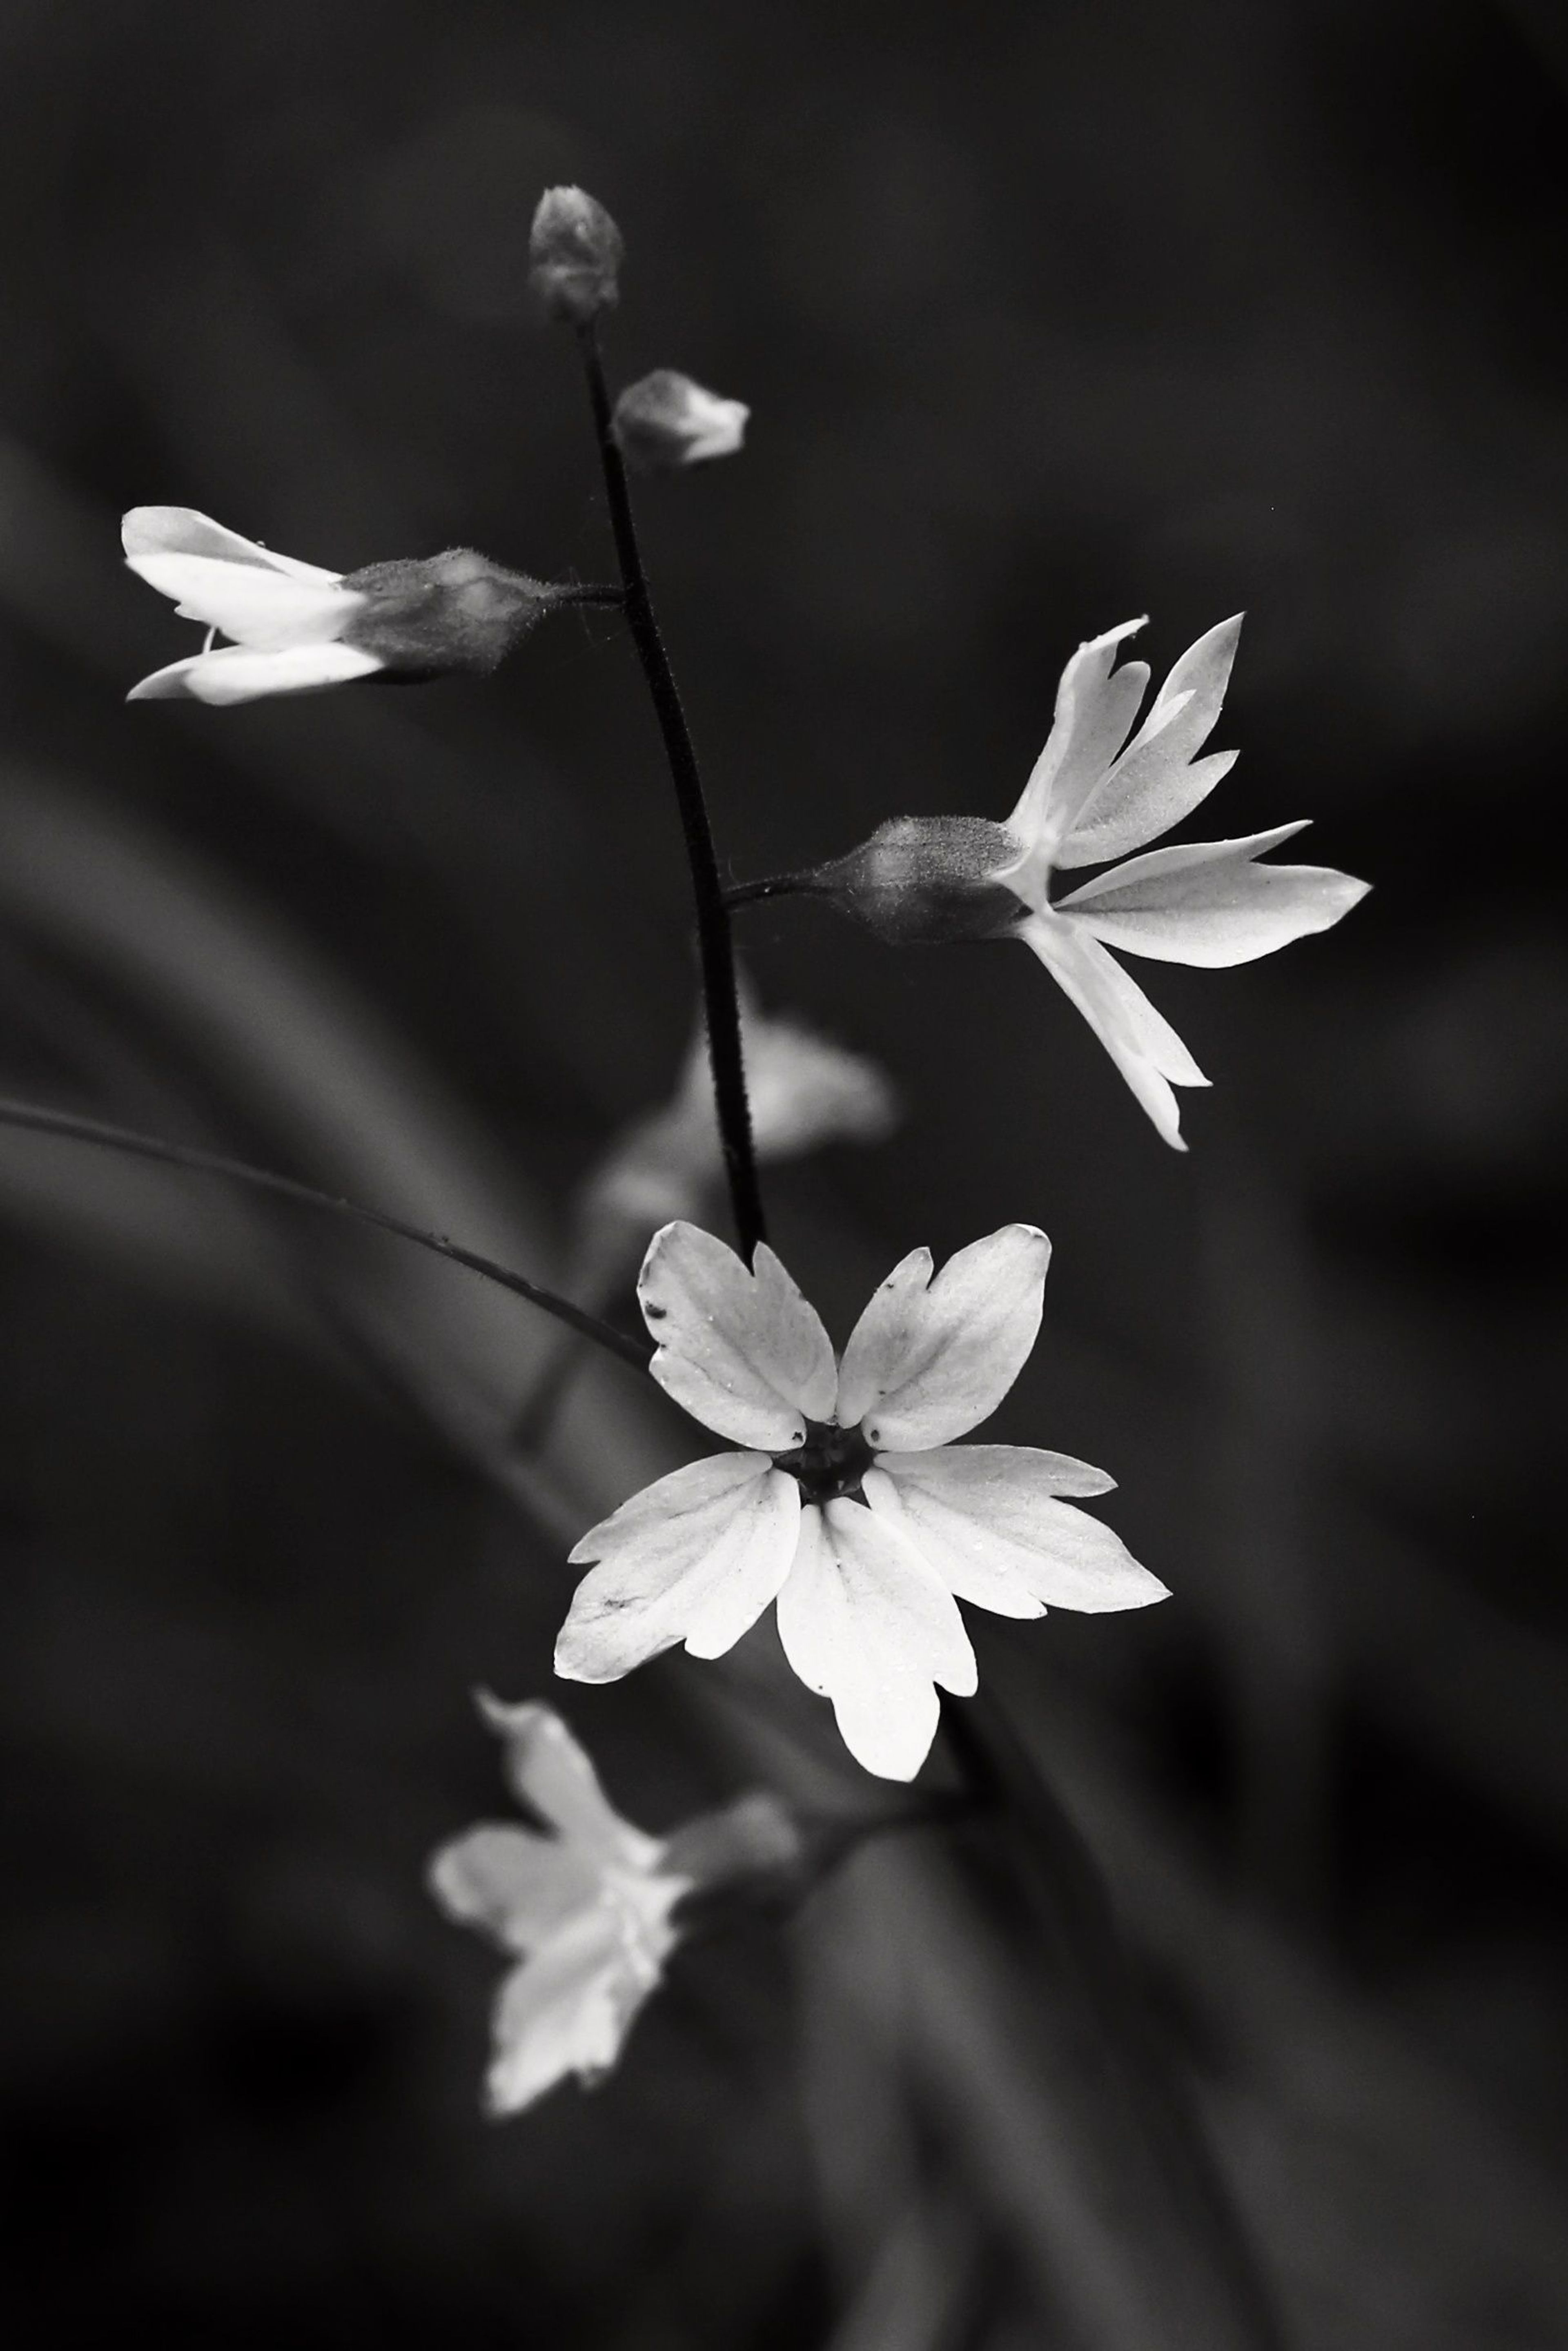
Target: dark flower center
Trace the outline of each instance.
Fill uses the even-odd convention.
[[[776,1456],[776,1466],[796,1477],[807,1502],[821,1503],[845,1497],[859,1497],[863,1472],[872,1466],[875,1456],[859,1427],[846,1429],[831,1423],[809,1422],[805,1443],[792,1451]]]

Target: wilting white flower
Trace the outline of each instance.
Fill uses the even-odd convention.
[[[722,1181],[723,1163],[705,1027],[699,1023],[672,1100],[630,1125],[585,1186],[580,1213],[572,1295],[599,1295],[632,1271],[656,1227],[677,1217],[700,1216],[710,1190]],[[791,1158],[834,1141],[874,1142],[887,1135],[899,1112],[891,1081],[876,1065],[787,1017],[766,1014],[742,991],[742,1035],[755,1150],[763,1165]]]
[[[1217,968],[1249,961],[1336,923],[1366,893],[1368,884],[1329,868],[1258,863],[1260,857],[1305,828],[1301,820],[1239,839],[1178,845],[1130,856],[1189,815],[1235,764],[1235,751],[1197,757],[1218,718],[1240,628],[1238,615],[1202,636],[1172,668],[1137,733],[1127,741],[1151,672],[1141,661],[1113,666],[1120,643],[1145,623],[1133,621],[1079,648],[1062,674],[1051,734],[1006,826],[1018,852],[989,876],[1015,893],[1030,910],[1015,926],[1098,1035],[1165,1140],[1183,1149],[1174,1087],[1208,1083],[1179,1038],[1112,955],[1110,948],[1158,960]],[[1052,904],[1050,884],[1056,871],[1124,860]]]
[[[1009,1616],[1035,1618],[1051,1604],[1090,1612],[1139,1606],[1166,1596],[1165,1587],[1134,1561],[1113,1532],[1061,1498],[1103,1494],[1114,1481],[1077,1460],[1030,1447],[952,1445],[998,1406],[1021,1370],[1038,1333],[1051,1244],[1035,1227],[1013,1224],[956,1253],[935,1278],[929,1250],[913,1251],[876,1290],[839,1363],[820,1319],[768,1247],[758,1247],[752,1271],[716,1237],[678,1221],[654,1236],[638,1285],[643,1311],[656,1343],[653,1375],[692,1415],[737,1447],[660,1479],[582,1538],[571,1562],[598,1562],[578,1589],[557,1646],[556,1671],[570,1680],[612,1682],[676,1642],[700,1658],[724,1655],[776,1599],[780,1643],[796,1675],[831,1701],[844,1742],[869,1771],[907,1781],[925,1761],[939,1719],[936,1684],[961,1696],[976,1689],[976,1666],[956,1599]]]
[[[542,1704],[507,1706],[482,1696],[481,1710],[507,1744],[506,1769],[514,1793],[554,1834],[503,1824],[480,1824],[434,1854],[428,1871],[432,1892],[453,1917],[482,1928],[519,1961],[500,1986],[495,2009],[486,2103],[497,2116],[524,2107],[571,2073],[592,2084],[615,2064],[640,2007],[656,1986],[679,1936],[671,1913],[696,1879],[668,1865],[666,1844],[626,1823],[607,1802],[589,1758],[559,1716]]]
[[[966,817],[893,819],[849,855],[789,879],[796,888],[835,901],[894,945],[1016,936],[1031,947],[1097,1034],[1165,1140],[1184,1150],[1174,1088],[1208,1083],[1181,1040],[1109,950],[1212,968],[1247,962],[1334,924],[1366,894],[1368,884],[1332,869],[1257,862],[1265,853],[1305,828],[1303,820],[1241,839],[1176,845],[1130,856],[1186,818],[1231,768],[1236,752],[1197,756],[1218,721],[1239,634],[1239,615],[1207,632],[1177,661],[1133,739],[1127,741],[1151,674],[1141,661],[1113,667],[1119,644],[1145,622],[1135,620],[1079,648],[1059,684],[1053,728],[1019,800],[1004,825]],[[1055,874],[1123,859],[1065,897],[1051,896]]]
[[[175,601],[179,616],[205,624],[210,636],[204,651],[153,673],[131,688],[128,700],[189,697],[226,706],[267,695],[308,692],[377,674],[410,679],[494,668],[550,605],[574,594],[508,571],[470,549],[450,549],[434,558],[382,562],[344,576],[262,548],[191,509],[144,506],[128,513],[121,526],[126,561],[148,583]],[[234,642],[214,649],[211,638],[220,634]]]
[[[648,470],[677,469],[739,452],[751,410],[744,402],[710,392],[690,377],[674,370],[656,370],[623,391],[616,401],[612,425],[618,444],[632,462]]]

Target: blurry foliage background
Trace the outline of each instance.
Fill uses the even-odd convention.
[[[604,576],[609,545],[574,366],[524,298],[527,222],[542,183],[580,180],[619,215],[631,248],[614,367],[681,366],[755,408],[745,457],[643,496],[650,562],[736,875],[831,855],[894,812],[1004,814],[1044,736],[1059,664],[1077,640],[1145,610],[1156,673],[1216,618],[1250,609],[1219,743],[1245,755],[1194,830],[1235,834],[1311,813],[1309,853],[1378,885],[1343,928],[1245,972],[1148,971],[1217,1088],[1185,1099],[1191,1157],[1163,1152],[1090,1034],[1023,953],[891,954],[811,905],[753,909],[741,936],[758,989],[883,1061],[909,1104],[900,1136],[777,1174],[776,1237],[839,1335],[895,1255],[1034,1217],[1056,1240],[1044,1342],[994,1428],[1110,1465],[1115,1524],[1177,1595],[1153,1615],[976,1625],[983,1666],[1097,1852],[1136,1953],[1137,2000],[1193,2086],[1298,2344],[1341,2351],[1547,2346],[1568,2323],[1568,2256],[1551,2188],[1563,2148],[1564,1969],[1549,1938],[1568,1842],[1560,1514],[1565,948],[1555,847],[1568,689],[1568,37],[1549,1],[1205,0],[909,10],[272,0],[263,8],[12,0],[0,12],[0,1003],[5,1087],[251,1154],[548,1270],[577,1184],[614,1130],[669,1092],[693,1017],[685,874],[641,681],[603,614],[553,622],[494,681],[213,712],[120,706],[126,685],[196,641],[116,559],[121,507],[177,501],[335,568],[466,541],[544,576]],[[98,2340],[139,2320],[201,2343],[429,2339],[1006,2350],[1241,2344],[1159,2133],[1157,2065],[1130,2054],[1065,1881],[1030,1898],[988,1832],[864,1854],[780,1937],[761,1927],[687,1951],[612,2083],[494,2129],[476,2114],[493,1959],[436,1917],[420,1886],[429,1847],[502,1802],[468,1687],[543,1694],[571,1534],[691,1443],[680,1419],[612,1365],[582,1377],[543,1463],[507,1461],[502,1441],[546,1344],[523,1309],[444,1269],[162,1172],[14,1135],[3,1138],[5,2107],[13,2341]],[[725,1669],[665,1659],[619,1689],[566,1693],[624,1807],[655,1829],[759,1776],[831,1795],[849,1768],[762,1629]]]

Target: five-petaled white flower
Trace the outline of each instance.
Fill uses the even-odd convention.
[[[654,1236],[638,1285],[643,1313],[658,1343],[651,1369],[666,1392],[706,1426],[740,1447],[680,1468],[635,1496],[575,1546],[572,1563],[598,1562],[578,1589],[557,1646],[556,1671],[569,1679],[611,1682],[676,1642],[705,1659],[727,1652],[773,1600],[785,1656],[806,1685],[831,1698],[844,1743],[868,1771],[910,1780],[926,1756],[939,1719],[936,1684],[961,1696],[977,1687],[976,1663],[956,1600],[1022,1619],[1042,1614],[1048,1604],[1092,1612],[1142,1606],[1166,1594],[1109,1530],[1061,1498],[1102,1495],[1114,1481],[1083,1463],[1037,1448],[951,1444],[994,1411],[1017,1378],[1038,1333],[1051,1244],[1035,1227],[1013,1224],[956,1253],[933,1280],[930,1251],[913,1251],[876,1290],[838,1362],[820,1318],[766,1245],[749,1270],[722,1241],[681,1221]]]
[[[1136,734],[1127,740],[1151,674],[1141,661],[1113,666],[1120,643],[1145,622],[1134,620],[1079,648],[1062,673],[1051,736],[1004,830],[1013,840],[987,878],[1012,891],[1029,909],[1009,929],[1033,950],[1096,1032],[1166,1142],[1184,1149],[1174,1088],[1208,1083],[1181,1040],[1109,950],[1209,968],[1240,965],[1333,925],[1366,894],[1368,884],[1332,869],[1258,863],[1259,857],[1304,829],[1305,820],[1236,840],[1176,845],[1131,856],[1190,814],[1230,769],[1235,751],[1197,757],[1218,718],[1241,625],[1239,615],[1204,634],[1175,664]],[[1053,904],[1050,887],[1055,872],[1124,860]]]
[[[496,2002],[486,2103],[497,2116],[517,2111],[572,2073],[591,2084],[614,2064],[643,2002],[661,1980],[665,1961],[680,1938],[671,1914],[696,1880],[669,1865],[669,1846],[622,1820],[607,1801],[589,1758],[559,1716],[542,1704],[507,1706],[482,1695],[481,1710],[507,1743],[507,1773],[517,1797],[557,1833],[551,1836],[510,1824],[481,1824],[438,1851],[429,1865],[430,1888],[451,1917],[484,1929],[521,1962],[504,1978]]]
[[[189,697],[216,705],[317,690],[376,675],[410,679],[493,669],[552,603],[574,599],[574,593],[510,572],[471,549],[455,549],[432,558],[376,563],[345,575],[270,551],[189,508],[143,506],[124,516],[122,536],[128,567],[175,603],[180,616],[206,625],[209,642],[202,652],[156,671],[131,688],[128,700]],[[219,633],[234,642],[214,649],[211,639]]]

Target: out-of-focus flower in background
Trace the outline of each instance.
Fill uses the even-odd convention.
[[[930,1251],[912,1251],[876,1290],[838,1363],[824,1326],[769,1249],[758,1248],[752,1270],[714,1236],[677,1222],[654,1237],[638,1286],[643,1313],[658,1345],[650,1369],[667,1392],[697,1419],[742,1447],[686,1466],[646,1488],[580,1541],[570,1561],[595,1564],[578,1590],[557,1646],[556,1670],[568,1679],[611,1682],[678,1641],[701,1658],[724,1655],[776,1599],[782,1648],[800,1680],[831,1698],[844,1743],[869,1771],[910,1780],[926,1757],[938,1722],[936,1685],[964,1696],[977,1687],[977,1667],[956,1599],[1012,1617],[1036,1618],[1051,1604],[1091,1612],[1145,1605],[1166,1593],[1111,1531],[1060,1498],[1103,1494],[1114,1481],[1079,1461],[1030,1447],[950,1446],[997,1408],[1022,1368],[1039,1331],[1051,1243],[1035,1227],[1013,1224],[956,1253],[934,1280]]]
[[[643,470],[674,470],[739,452],[751,410],[744,402],[713,393],[680,371],[665,369],[654,371],[622,392],[615,404],[612,425],[617,444],[630,461]]]
[[[495,668],[553,603],[580,600],[580,593],[510,572],[471,549],[453,549],[432,558],[380,562],[343,575],[271,551],[188,508],[148,506],[131,510],[121,525],[126,561],[148,583],[175,601],[179,616],[204,623],[210,633],[204,650],[150,674],[132,688],[127,699],[193,698],[219,706],[375,677],[406,680]],[[214,649],[216,633],[235,642]]]
[[[506,1772],[516,1797],[555,1832],[550,1835],[511,1824],[481,1824],[437,1851],[429,1866],[431,1891],[453,1918],[482,1928],[521,1962],[504,1980],[497,1999],[486,2102],[496,2115],[517,2112],[572,2073],[591,2084],[614,2065],[642,2003],[656,1987],[679,1935],[671,1915],[695,1879],[666,1865],[666,1845],[624,1821],[607,1801],[589,1758],[559,1716],[540,1703],[508,1706],[483,1695],[481,1711],[506,1742]]]
[[[1303,829],[1305,820],[1236,840],[1183,844],[1130,856],[1189,816],[1234,765],[1234,751],[1197,757],[1218,718],[1240,631],[1239,615],[1203,635],[1172,668],[1136,735],[1127,740],[1151,674],[1141,661],[1115,666],[1117,647],[1145,622],[1132,621],[1080,647],[1061,674],[1051,732],[1019,802],[1003,826],[967,819],[894,819],[850,855],[795,878],[797,886],[835,901],[897,945],[1016,935],[1032,949],[1095,1031],[1166,1142],[1184,1149],[1174,1088],[1208,1083],[1181,1040],[1108,950],[1207,967],[1239,965],[1333,925],[1364,897],[1370,885],[1330,868],[1259,864],[1260,856]],[[1121,860],[1061,900],[1051,895],[1057,872]]]
[[[510,1823],[481,1823],[439,1849],[428,1865],[431,1891],[451,1917],[483,1930],[518,1960],[497,1994],[486,2103],[496,2116],[520,2111],[572,2073],[591,2087],[616,2064],[640,2009],[663,1979],[666,1960],[682,1939],[748,1910],[789,1908],[862,1838],[906,1817],[899,1814],[800,1814],[773,1792],[754,1792],[682,1823],[665,1839],[649,1835],[622,1817],[606,1798],[591,1761],[559,1715],[540,1702],[507,1705],[481,1692],[479,1710],[505,1743],[505,1776],[522,1807],[548,1825],[549,1834]]]
[[[671,1100],[627,1126],[583,1186],[579,1199],[569,1289],[583,1303],[602,1299],[631,1276],[655,1229],[669,1221],[701,1218],[724,1174],[706,1032],[700,1019]],[[896,1126],[900,1109],[893,1083],[879,1067],[789,1017],[765,1013],[747,990],[742,997],[742,1028],[754,1144],[763,1165],[788,1160],[837,1141],[873,1143],[884,1139]]]

